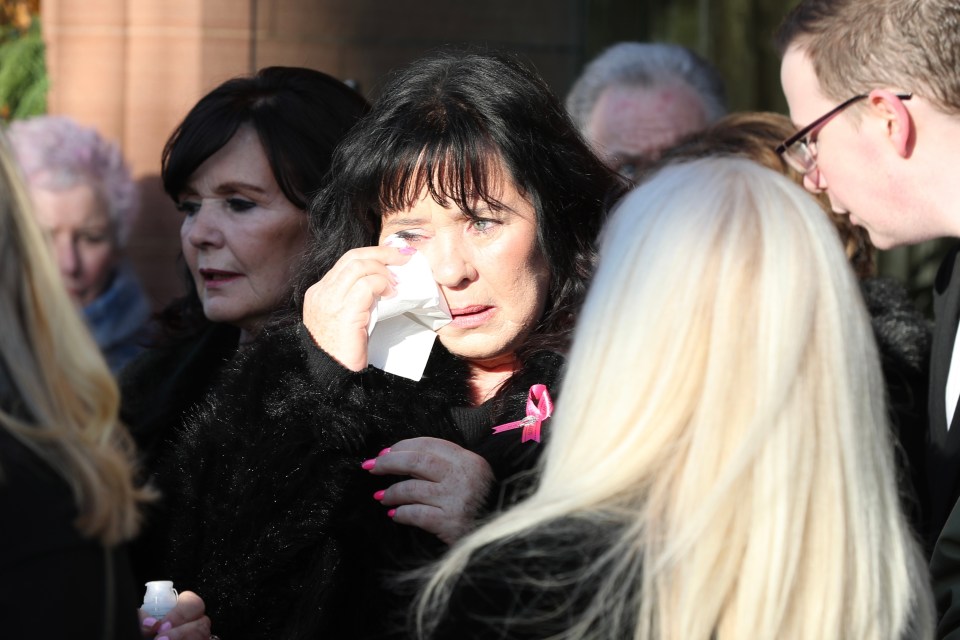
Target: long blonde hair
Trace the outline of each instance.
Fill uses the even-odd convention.
[[[609,524],[616,531],[612,548],[582,570],[596,596],[561,638],[710,639],[885,639],[932,636],[933,615],[926,568],[901,511],[878,357],[867,315],[833,227],[807,193],[782,176],[743,158],[712,158],[667,167],[626,198],[603,231],[600,263],[579,321],[538,484],[535,494],[473,533],[452,550],[430,577],[416,608],[417,630],[428,636],[471,556],[578,516]]]
[[[0,328],[0,365],[7,371],[24,414],[0,410],[0,426],[30,448],[66,479],[76,498],[79,514],[76,526],[80,532],[110,545],[132,537],[138,529],[137,503],[148,495],[133,485],[132,448],[128,434],[118,422],[119,393],[115,381],[63,285],[43,235],[33,218],[28,196],[6,140],[0,138]]]

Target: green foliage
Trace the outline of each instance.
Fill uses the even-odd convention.
[[[46,112],[46,99],[49,82],[46,70],[44,55],[45,49],[42,39],[38,17],[34,17],[29,28],[22,32],[12,25],[0,25],[0,118],[5,121],[39,115]]]

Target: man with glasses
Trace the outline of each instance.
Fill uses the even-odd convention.
[[[787,16],[777,36],[783,58],[780,76],[792,119],[801,130],[779,146],[783,158],[805,174],[805,187],[814,192],[825,192],[836,212],[849,214],[853,222],[866,228],[878,249],[940,238],[960,238],[960,136],[960,3],[955,0],[804,0]],[[935,284],[936,329],[934,335],[929,398],[929,443],[927,467],[930,534],[934,540],[960,496],[960,412],[955,411],[960,393],[960,340],[954,349],[960,312],[960,262],[954,249],[942,265]],[[960,627],[960,511],[954,511],[935,552],[933,565],[941,610],[950,609],[942,621],[940,636]]]

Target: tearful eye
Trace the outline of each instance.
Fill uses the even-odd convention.
[[[396,237],[408,242],[415,242],[424,238],[424,233],[419,228],[399,231],[394,234]]]

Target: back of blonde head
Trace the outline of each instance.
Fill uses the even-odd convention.
[[[6,429],[50,464],[71,485],[79,510],[78,530],[109,545],[133,536],[137,528],[137,502],[146,496],[133,485],[130,438],[118,424],[118,391],[112,375],[61,282],[49,248],[31,214],[28,197],[6,141],[0,139],[0,328],[0,364],[8,373],[26,415],[16,415],[0,410],[0,428]]]
[[[600,263],[578,326],[536,493],[456,546],[433,576],[419,604],[420,623],[440,607],[470,555],[577,515],[617,528],[615,545],[583,571],[598,583],[592,605],[563,637],[707,640],[711,638],[882,639],[931,636],[933,616],[925,568],[900,509],[879,364],[866,311],[833,227],[810,197],[789,180],[744,158],[713,158],[665,168],[625,199],[603,233]]]

